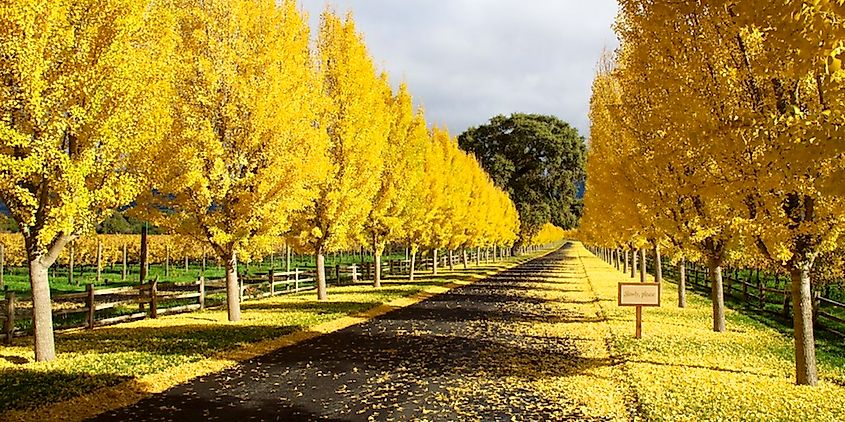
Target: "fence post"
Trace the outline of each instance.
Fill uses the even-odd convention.
[[[150,282],[150,317],[154,319],[157,318],[157,286],[158,278],[157,276],[152,280]]]
[[[93,284],[88,283],[86,286],[87,297],[86,304],[88,309],[86,321],[87,329],[94,329],[95,313],[95,308],[94,297],[95,299]]]
[[[15,292],[8,289],[8,285],[4,287],[5,293],[5,310],[6,318],[4,324],[4,331],[6,335],[6,345],[12,345],[13,341],[15,326]]]
[[[353,263],[351,266],[352,278],[353,283],[358,281],[358,275],[357,268],[356,264]]]
[[[275,292],[274,283],[274,271],[271,266],[271,268],[268,272],[268,277],[270,296],[274,296]]]
[[[199,280],[199,295],[198,300],[200,307],[200,309],[204,309],[205,299],[205,282],[204,275],[200,275]]]
[[[295,289],[293,290],[298,291],[299,289],[299,270],[297,267],[295,270],[295,284],[294,282]]]

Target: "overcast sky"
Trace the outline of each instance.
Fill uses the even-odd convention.
[[[454,136],[469,127],[482,124],[494,115],[518,112],[553,114],[573,125],[586,137],[589,127],[587,116],[591,84],[597,61],[603,48],[616,49],[617,40],[611,28],[617,11],[616,0],[330,0],[300,0],[310,16],[316,34],[318,16],[328,2],[340,13],[351,11],[377,65],[388,71],[395,86],[404,79],[418,104],[424,105],[430,124],[446,125]]]

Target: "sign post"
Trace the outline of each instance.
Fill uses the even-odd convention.
[[[635,336],[639,339],[642,335],[642,307],[660,307],[661,287],[660,283],[628,283],[620,282],[618,285],[618,306],[632,306],[636,308],[636,317]]]

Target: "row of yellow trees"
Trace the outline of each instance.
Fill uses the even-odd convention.
[[[8,206],[23,235],[32,288],[36,361],[55,358],[48,272],[67,243],[91,229],[115,208],[134,203],[134,212],[171,233],[202,240],[226,265],[229,320],[240,320],[236,255],[250,253],[268,238],[286,233],[315,253],[318,266],[318,298],[326,299],[324,255],[354,242],[371,244],[378,257],[388,241],[406,241],[411,247],[446,248],[512,244],[518,225],[517,213],[507,194],[494,186],[475,160],[459,150],[454,139],[443,129],[428,129],[422,110],[416,112],[405,86],[393,93],[386,75],[377,71],[351,18],[324,12],[313,52],[307,19],[293,0],[26,0],[12,0],[0,4],[0,114],[0,199]]]
[[[842,141],[845,118],[844,73],[841,61],[845,46],[845,12],[838,2],[700,1],[695,2],[623,0],[616,28],[622,43],[615,56],[603,59],[594,82],[590,113],[592,127],[582,234],[588,242],[611,248],[669,250],[674,261],[701,260],[710,267],[714,331],[726,331],[721,268],[727,262],[759,263],[766,260],[791,275],[797,384],[817,384],[812,314],[811,275],[818,256],[840,246],[845,225],[845,145]]]

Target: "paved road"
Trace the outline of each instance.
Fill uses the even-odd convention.
[[[575,339],[517,334],[510,326],[571,319],[576,323],[580,316],[562,314],[529,294],[533,284],[571,268],[577,261],[565,248],[474,284],[462,287],[364,323],[254,359],[232,369],[196,379],[123,409],[102,415],[94,420],[149,421],[277,420],[282,421],[311,420],[349,421],[366,420],[587,420],[574,403],[550,399],[541,392],[525,388],[522,379],[542,375],[557,376],[555,372],[579,358]]]

